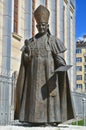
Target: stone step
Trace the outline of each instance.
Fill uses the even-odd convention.
[[[0,126],[0,130],[86,130],[86,127],[84,126],[79,126],[67,125],[63,125],[61,124],[57,127],[53,127],[49,126],[43,127],[30,127],[16,126],[11,126],[13,125],[7,126]]]

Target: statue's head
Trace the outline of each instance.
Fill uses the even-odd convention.
[[[49,17],[50,13],[48,9],[45,7],[41,5],[34,11],[34,16],[36,20],[37,24],[36,26],[38,30],[39,33],[41,34],[46,33],[49,27],[48,20],[49,22]]]

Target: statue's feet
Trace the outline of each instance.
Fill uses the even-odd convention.
[[[57,125],[61,123],[57,122],[49,122],[51,123],[46,123],[46,126],[52,126],[54,127],[59,126]]]

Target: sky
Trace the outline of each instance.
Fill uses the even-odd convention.
[[[81,38],[79,37],[83,37],[84,34],[85,36],[86,32],[86,0],[76,0],[76,39]]]

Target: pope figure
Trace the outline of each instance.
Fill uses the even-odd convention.
[[[19,119],[20,122],[26,122],[33,125],[47,124],[52,125],[57,125],[60,123],[70,119],[74,118],[74,115],[72,102],[69,83],[67,72],[66,70],[54,72],[59,69],[57,68],[64,67],[65,69],[66,63],[63,57],[63,54],[66,50],[63,43],[58,39],[54,36],[52,36],[49,30],[49,26],[48,22],[50,14],[49,10],[45,7],[41,5],[34,11],[34,16],[37,23],[36,28],[37,26],[38,32],[38,33],[30,39],[25,40],[25,44],[22,48],[21,63],[18,77],[17,81],[16,92],[15,113],[15,119]]]

